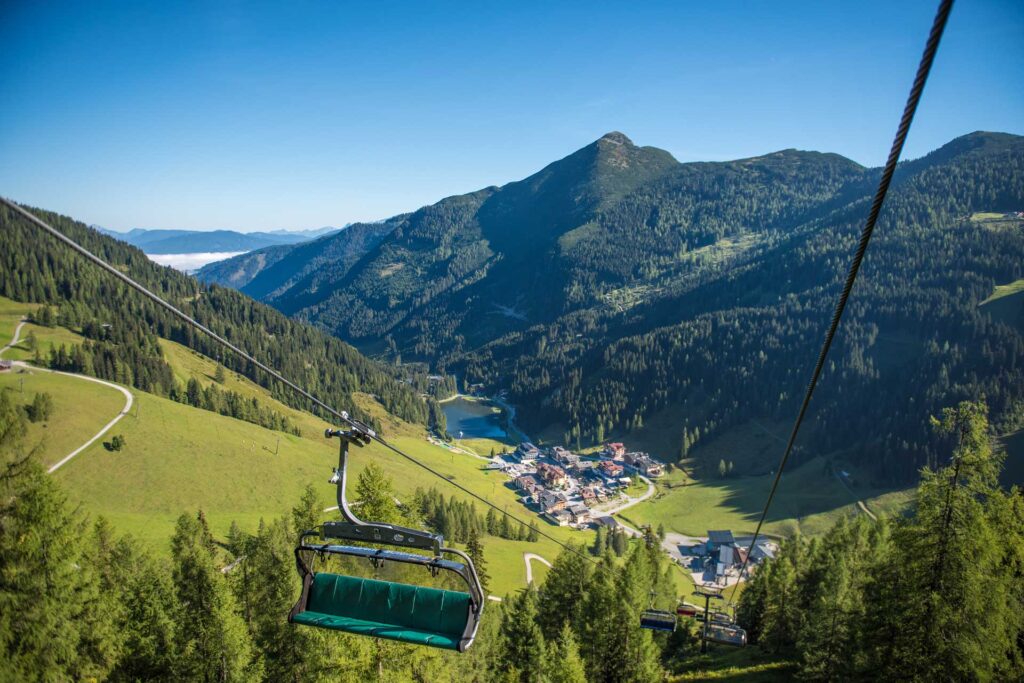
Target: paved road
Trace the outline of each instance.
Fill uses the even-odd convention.
[[[627,496],[627,502],[607,510],[599,511],[604,515],[613,515],[646,500],[652,496],[656,490],[654,485],[651,480],[644,476],[637,474],[638,478],[642,479],[646,483],[648,487],[646,492],[640,496],[635,498],[631,498]]]
[[[541,556],[533,553],[524,553],[524,559],[526,567],[526,583],[529,584],[533,582],[533,578],[531,561],[538,561],[550,568],[553,564]]]
[[[128,413],[133,403],[133,396],[130,391],[123,387],[113,383],[93,377],[33,366],[21,361],[14,361],[13,365],[20,368],[62,375],[107,386],[120,391],[125,397],[125,404],[122,410],[97,433],[90,439],[48,469],[48,473],[53,473],[102,437]],[[25,323],[23,320],[17,326],[11,341],[0,350],[1,354],[19,342],[20,333]]]

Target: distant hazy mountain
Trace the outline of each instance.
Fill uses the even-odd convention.
[[[229,230],[199,231],[191,230],[151,230],[135,228],[124,234],[100,227],[94,226],[101,232],[140,248],[147,254],[177,254],[235,252],[243,252],[275,245],[295,244],[309,240],[327,233],[337,231],[339,228],[327,227],[314,230],[258,232],[245,233]]]
[[[341,230],[314,240],[292,245],[280,245],[268,247],[206,265],[197,272],[196,276],[203,281],[236,288],[258,299],[272,298],[276,294],[295,287],[301,290],[324,286],[331,286],[345,275],[350,267],[371,250],[396,227],[404,216],[400,216],[387,221],[352,224]]]

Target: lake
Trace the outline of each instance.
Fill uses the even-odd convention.
[[[454,438],[459,438],[459,432],[462,431],[462,438],[504,438],[506,433],[499,423],[500,413],[496,406],[486,401],[470,401],[460,397],[440,404],[447,420],[447,430]]]

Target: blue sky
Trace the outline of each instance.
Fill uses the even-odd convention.
[[[682,161],[742,158],[788,147],[838,152],[869,166],[883,163],[937,2],[834,2],[488,3],[28,2],[11,0],[0,5],[0,194],[110,228],[300,229],[382,218],[455,194],[518,179],[616,129],[640,144],[665,148]],[[960,0],[956,7],[904,154],[917,157],[957,136],[980,128],[1024,134],[1024,2]]]

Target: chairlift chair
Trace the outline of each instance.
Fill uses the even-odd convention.
[[[327,430],[326,436],[341,439],[339,465],[330,481],[337,485],[338,508],[343,520],[326,522],[318,528],[303,532],[295,552],[297,569],[302,579],[302,591],[288,618],[290,623],[464,652],[473,643],[486,599],[472,560],[464,552],[444,546],[442,535],[388,524],[362,521],[353,514],[345,498],[347,456],[350,444],[366,446],[376,434],[367,426],[350,419],[350,430]],[[434,577],[442,573],[458,577],[467,587],[466,591],[449,590],[317,570],[317,563],[333,556],[368,560],[377,569],[391,562],[427,568]],[[332,539],[432,552],[428,555],[396,550],[330,543]],[[444,559],[445,554],[456,559]]]
[[[745,630],[737,626],[717,621],[712,621],[706,624],[706,637],[708,641],[720,644],[737,647],[744,647],[747,643],[747,636]]]
[[[654,601],[654,592],[652,589],[651,594],[651,603],[647,609],[642,612],[640,620],[640,627],[645,629],[671,632],[675,630],[677,622],[676,616],[673,612],[665,610],[654,609],[653,605]]]
[[[645,629],[672,632],[675,631],[677,622],[676,615],[670,611],[665,610],[647,609],[642,613],[640,621],[640,626]]]

